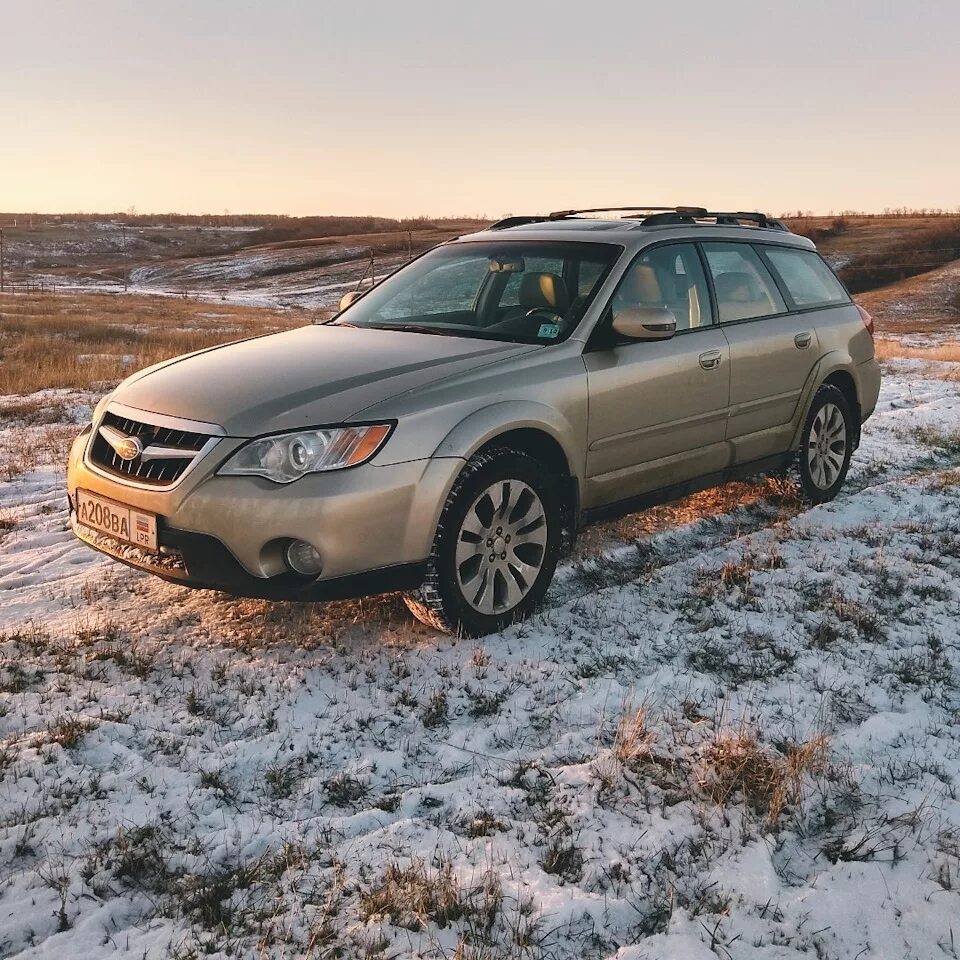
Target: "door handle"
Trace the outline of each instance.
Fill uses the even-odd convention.
[[[720,350],[712,350],[699,354],[699,365],[705,370],[716,369],[721,364],[722,355]]]
[[[807,331],[807,332],[798,333],[794,338],[795,345],[799,349],[805,349],[810,346],[812,339],[812,333]]]

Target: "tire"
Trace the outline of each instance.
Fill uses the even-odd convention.
[[[540,462],[524,453],[504,447],[478,454],[467,463],[454,484],[441,513],[423,585],[415,594],[404,596],[408,608],[422,622],[441,631],[471,637],[493,633],[529,616],[543,600],[555,570],[564,539],[562,487]]]
[[[800,483],[805,499],[812,503],[821,503],[834,499],[845,481],[856,439],[856,429],[847,399],[837,387],[825,383],[816,391],[803,427],[798,460]]]

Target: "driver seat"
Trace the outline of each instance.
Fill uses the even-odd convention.
[[[522,275],[517,295],[518,306],[509,308],[499,321],[491,325],[488,329],[508,332],[525,336],[535,336],[544,318],[535,316],[527,319],[527,312],[536,309],[548,310],[562,318],[567,313],[570,303],[569,293],[565,282],[560,276],[547,272],[532,272]]]
[[[526,274],[522,277],[518,293],[519,305],[526,311],[536,308],[546,308],[561,316],[565,314],[569,306],[569,294],[564,280],[558,275],[547,272]]]

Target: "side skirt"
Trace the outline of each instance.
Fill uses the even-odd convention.
[[[779,471],[789,466],[795,456],[794,450],[752,461],[675,484],[663,487],[629,498],[581,511],[580,527],[620,517],[685,497],[697,492],[754,475]]]

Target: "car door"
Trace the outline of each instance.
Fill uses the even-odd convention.
[[[588,378],[588,443],[584,507],[610,503],[724,468],[729,460],[725,434],[729,394],[729,349],[722,330],[713,321],[706,278],[694,244],[673,242],[644,251],[628,266],[584,355]],[[678,328],[672,339],[660,341],[626,341],[615,336],[611,324],[618,308],[661,306],[673,312]]]
[[[730,409],[726,435],[734,447],[734,462],[744,463],[782,452],[788,448],[793,432],[793,421],[807,380],[819,357],[817,333],[811,314],[791,312],[778,285],[758,251],[748,242],[718,241],[702,243],[702,247],[714,289],[720,326],[729,344],[730,358]]]

